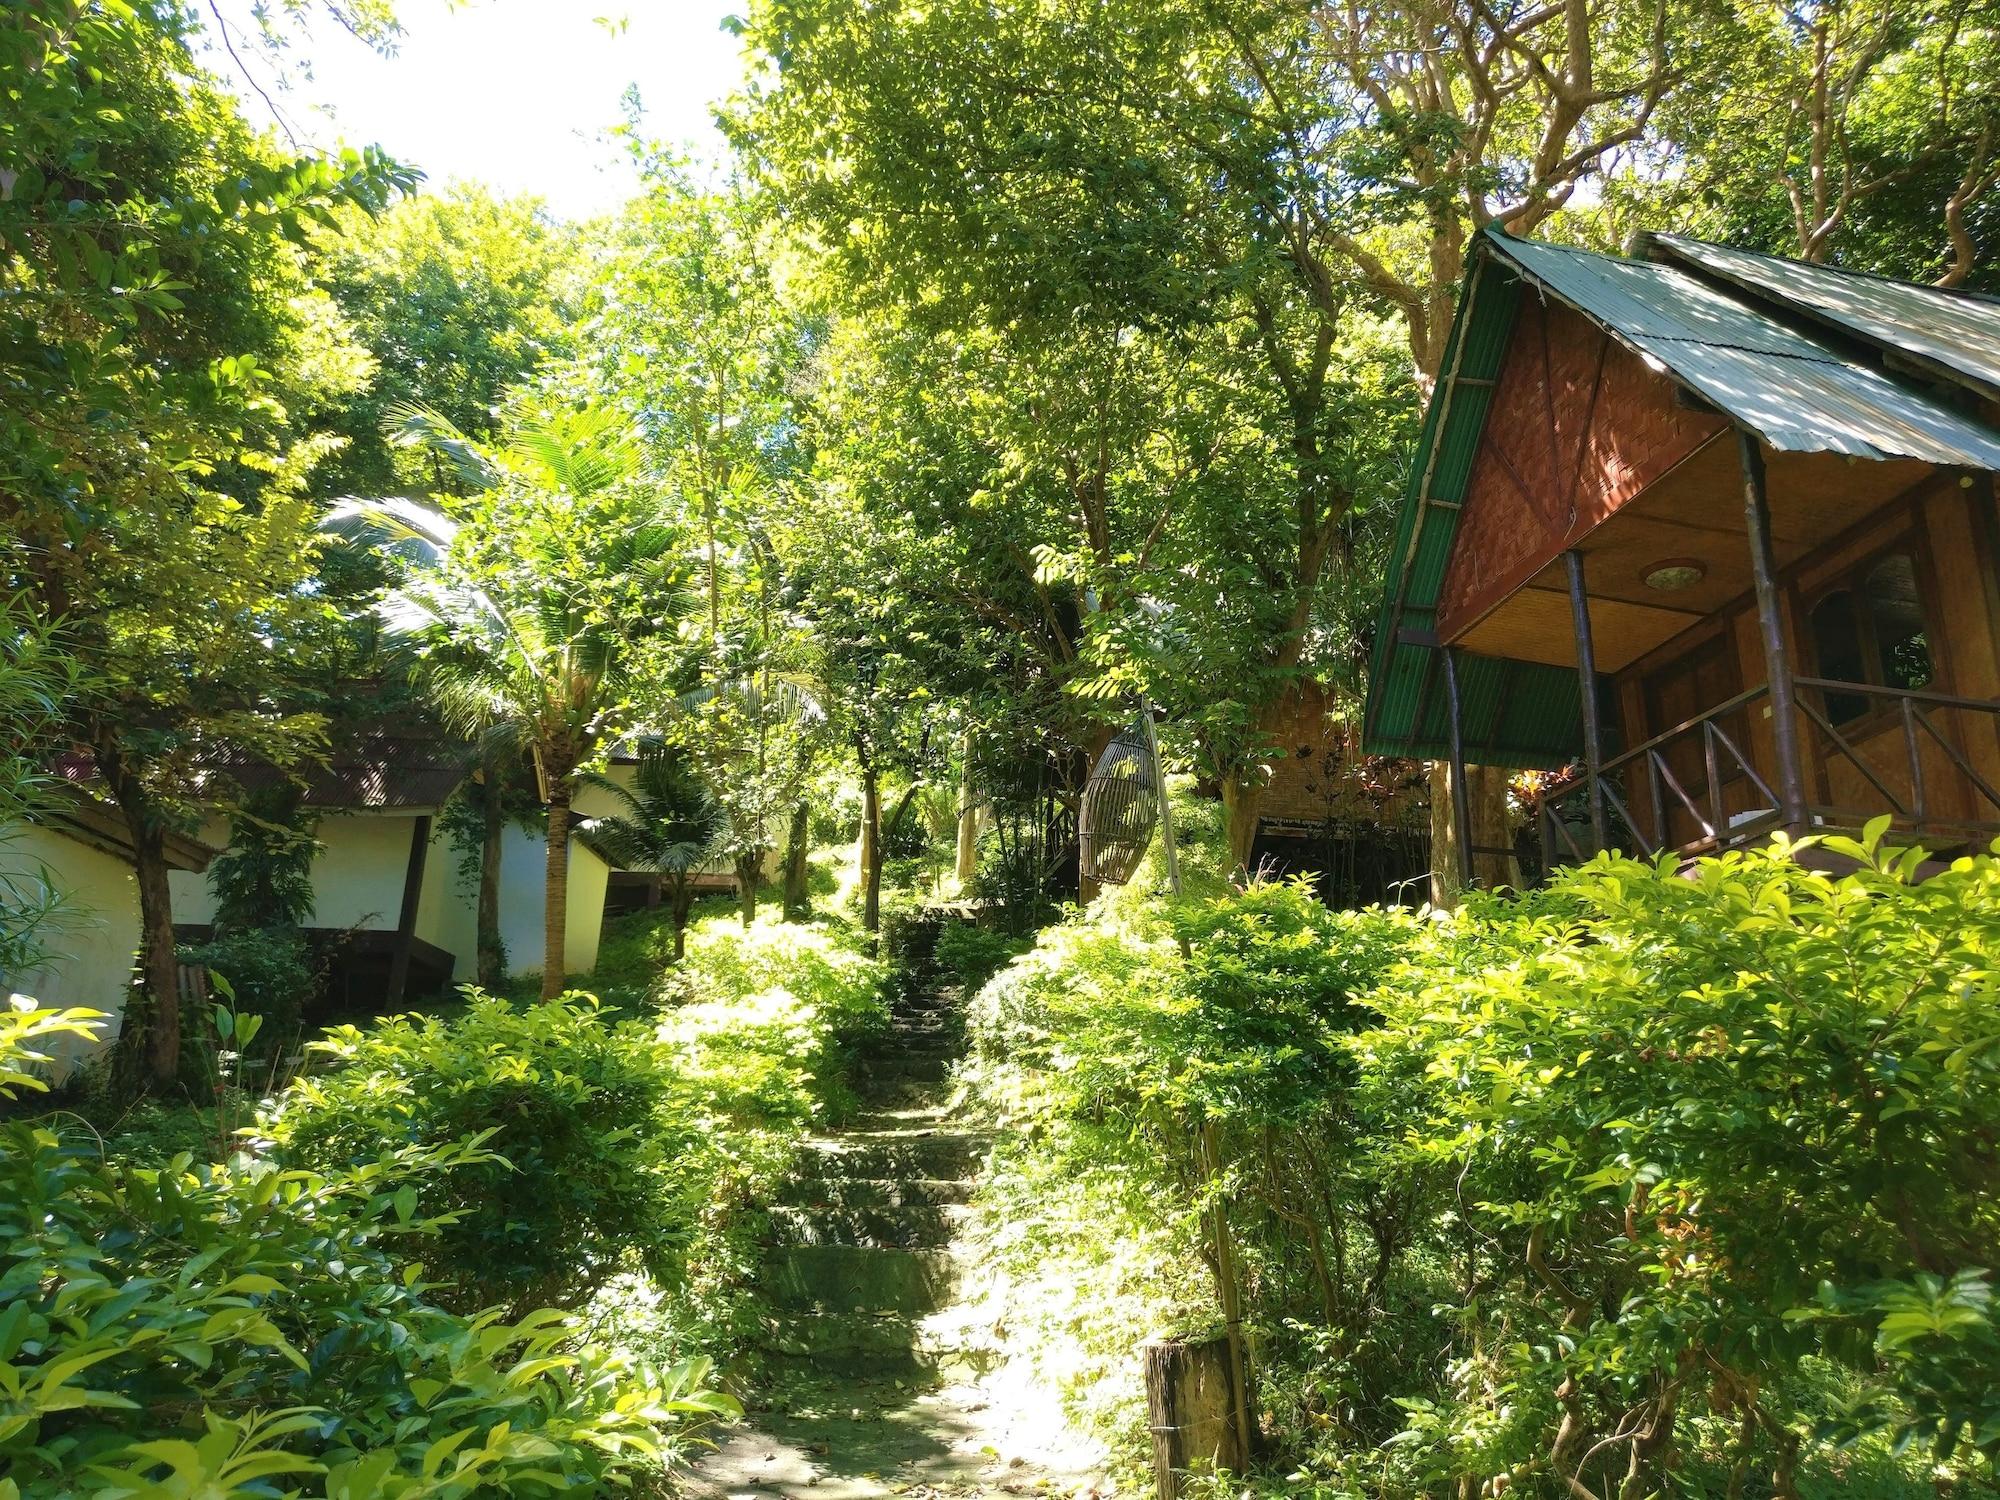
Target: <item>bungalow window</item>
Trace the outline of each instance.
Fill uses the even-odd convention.
[[[1809,612],[1809,625],[1819,677],[1831,680],[1910,690],[1926,688],[1935,680],[1916,560],[1911,550],[1895,550],[1861,565],[1822,596]],[[1867,695],[1826,691],[1826,717],[1837,726],[1860,719],[1882,701]]]

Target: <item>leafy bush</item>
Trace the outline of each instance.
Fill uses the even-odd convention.
[[[2000,1234],[1991,1143],[2000,1136],[2000,1013],[1991,1002],[2000,944],[2000,862],[1979,858],[1915,885],[1916,857],[1832,838],[1824,846],[1861,864],[1845,878],[1810,872],[1779,851],[1703,860],[1686,879],[1666,867],[1600,858],[1527,904],[1482,903],[1459,924],[1507,955],[1470,972],[1458,954],[1414,967],[1378,997],[1385,1026],[1356,1044],[1363,1064],[1425,1081],[1425,1119],[1384,1151],[1412,1180],[1451,1181],[1478,1245],[1489,1320],[1504,1319],[1517,1341],[1495,1346],[1458,1403],[1478,1419],[1448,1422],[1412,1440],[1449,1449],[1454,1467],[1493,1474],[1528,1465],[1601,1487],[1609,1470],[1657,1478],[1684,1409],[1729,1419],[1729,1462],[1789,1493],[1803,1443],[1856,1440],[1875,1430],[1925,1442],[1937,1461],[2000,1454],[2000,1408],[1987,1274]],[[1808,1356],[1854,1372],[1848,1397],[1808,1421],[1797,1374]],[[1441,948],[1468,946],[1447,929]]]
[[[1029,940],[954,920],[947,920],[937,936],[936,963],[969,991],[977,989],[1008,963],[1032,946]]]
[[[519,1008],[474,993],[463,1016],[450,1022],[415,1016],[394,1017],[369,1028],[335,1027],[309,1049],[334,1065],[324,1074],[302,1078],[261,1117],[257,1128],[287,1160],[331,1171],[371,1160],[385,1142],[427,1146],[485,1132],[491,1154],[435,1174],[420,1187],[426,1213],[452,1216],[442,1230],[437,1263],[469,1299],[531,1305],[574,1302],[634,1252],[662,1275],[672,1270],[675,1217],[670,1168],[688,1133],[670,1106],[675,1086],[670,1059],[649,1025],[611,1020],[591,997],[575,996]]]
[[[297,1036],[301,1014],[317,989],[320,976],[303,933],[298,928],[235,929],[197,945],[182,946],[179,953],[180,962],[197,965],[224,976],[239,1010],[263,1018],[266,1044],[287,1048]]]
[[[227,1165],[199,1166],[184,1155],[157,1169],[126,1166],[46,1123],[0,1126],[0,1492],[25,1497],[275,1497],[311,1489],[332,1499],[453,1500],[487,1493],[531,1497],[599,1487],[619,1474],[672,1458],[730,1403],[701,1389],[708,1367],[696,1360],[655,1379],[621,1356],[579,1343],[562,1314],[460,1316],[438,1306],[418,1264],[401,1255],[448,1226],[417,1203],[425,1180],[478,1168],[490,1155],[479,1138],[441,1145],[385,1146],[368,1161],[322,1174],[243,1157]],[[81,1029],[88,1012],[0,1021],[0,1092],[24,1085],[34,1035]]]
[[[844,929],[762,919],[746,933],[734,917],[712,915],[689,928],[687,960],[658,978],[669,1003],[657,1019],[619,1019],[585,994],[519,1007],[475,993],[464,1015],[449,1022],[413,1017],[336,1030],[312,1049],[331,1069],[299,1081],[265,1115],[258,1128],[287,1160],[324,1169],[368,1159],[382,1140],[430,1145],[485,1130],[494,1158],[433,1175],[419,1187],[425,1212],[454,1216],[442,1229],[433,1264],[468,1300],[580,1306],[618,1274],[642,1271],[666,1304],[656,1342],[728,1353],[752,1312],[745,1296],[756,1266],[760,1207],[789,1167],[800,1137],[816,1117],[847,1106],[842,1064],[854,1040],[882,1022],[882,964],[861,954]]]
[[[1196,1332],[1215,1326],[1214,1208],[1234,1237],[1263,1402],[1289,1473],[1276,1491],[1334,1496],[1929,1493],[1933,1478],[1990,1483],[2000,1421],[1991,1373],[2000,1363],[1988,1272],[2000,1243],[1992,1142],[2000,1140],[1999,861],[1981,857],[1914,885],[1915,857],[1825,839],[1860,868],[1842,877],[1812,872],[1781,851],[1730,854],[1691,871],[1603,858],[1527,898],[1479,898],[1451,917],[1313,911],[1298,891],[1268,886],[1167,912],[1120,892],[1088,919],[1053,929],[976,997],[977,1090],[1024,1128],[983,1191],[995,1246],[1021,1280],[1005,1312],[1055,1346],[1075,1329],[1093,1357],[1070,1370],[1072,1408],[1144,1450],[1129,1354],[1132,1327]],[[1061,1256],[1074,1277],[1063,1295],[1045,1267]],[[1039,1320],[1041,1298],[1059,1298],[1061,1325]]]

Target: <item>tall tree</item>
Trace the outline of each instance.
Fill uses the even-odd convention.
[[[272,712],[272,690],[284,667],[273,644],[321,613],[302,588],[316,544],[306,481],[333,442],[301,437],[292,411],[349,384],[359,366],[326,302],[303,285],[298,247],[309,227],[349,204],[377,210],[411,176],[374,152],[299,158],[252,134],[229,97],[195,64],[186,13],[172,4],[57,4],[10,8],[0,26],[8,103],[0,124],[0,512],[13,539],[7,581],[43,619],[59,621],[92,686],[71,702],[69,733],[124,814],[135,853],[143,934],[138,988],[126,1010],[119,1075],[130,1084],[167,1085],[178,1073],[180,1035],[165,834],[191,814],[195,767],[233,748],[283,758],[313,729]]]
[[[450,489],[458,480],[436,454],[393,442],[391,412],[414,404],[443,414],[460,431],[477,440],[491,441],[510,394],[546,362],[570,355],[584,288],[582,235],[550,218],[535,198],[502,199],[475,185],[455,184],[444,191],[404,199],[370,222],[351,209],[313,236],[315,278],[343,313],[374,363],[365,386],[324,415],[325,425],[348,440],[315,477],[320,492],[339,495],[415,495]]]

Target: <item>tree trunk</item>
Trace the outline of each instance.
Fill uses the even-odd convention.
[[[810,806],[802,800],[793,810],[788,835],[784,876],[783,899],[784,914],[788,920],[803,920],[811,914],[808,885],[810,845]]]
[[[149,998],[143,1035],[132,1043],[135,1048],[142,1046],[146,1085],[154,1092],[168,1091],[179,1080],[182,1028],[178,993],[178,969],[164,831],[155,824],[142,832],[134,829],[135,871],[139,896],[141,939],[139,974]]]
[[[1431,898],[1434,905],[1447,910],[1457,905],[1463,889],[1448,762],[1438,761],[1431,766]],[[1508,806],[1509,773],[1503,768],[1467,766],[1466,788],[1473,845],[1511,848],[1512,838]],[[1472,864],[1474,883],[1487,889],[1520,884],[1519,864],[1510,856],[1475,855]]]
[[[127,766],[121,751],[107,741],[96,752],[97,765],[123,816],[132,849],[139,905],[140,927],[135,988],[127,997],[113,1070],[120,1092],[129,1096],[168,1089],[178,1080],[182,1032],[178,988],[178,969],[169,880],[164,823],[142,784]]]
[[[564,992],[566,974],[567,881],[569,864],[568,839],[572,790],[567,784],[552,787],[547,807],[548,820],[545,873],[545,932],[541,998],[546,1001],[559,997]]]
[[[505,823],[503,796],[498,765],[489,761],[483,781],[482,834],[476,914],[476,983],[489,992],[503,985],[505,977],[505,955],[500,930],[500,899]]]
[[[1230,874],[1239,870],[1249,874],[1264,787],[1261,781],[1251,782],[1226,774],[1221,781],[1221,788],[1229,850]]]
[[[735,870],[738,883],[742,924],[746,931],[753,925],[756,917],[759,883],[762,871],[763,850],[742,851],[735,857]]]
[[[877,774],[871,769],[863,772],[863,812],[861,846],[861,872],[864,884],[864,930],[871,933],[880,931],[880,881],[882,866],[880,793]]]
[[[956,843],[954,873],[960,896],[966,895],[976,875],[978,818],[971,764],[971,736],[969,730],[961,740],[961,772],[957,802]]]

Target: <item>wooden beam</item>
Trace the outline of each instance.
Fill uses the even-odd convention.
[[[1574,548],[1564,553],[1572,614],[1585,751],[1587,807],[1597,850],[1607,848],[1608,834],[1602,782],[1603,759],[1596,665],[1582,553]]]
[[[1442,652],[1447,693],[1452,804],[1452,812],[1457,839],[1461,889],[1471,889],[1473,882],[1473,851],[1471,843],[1471,827],[1463,741],[1461,699],[1457,676],[1455,650],[1448,648]]]
[[[385,997],[386,1003],[392,1007],[402,1005],[406,992],[432,822],[431,816],[424,813],[413,820],[412,835]]]
[[[1738,428],[1737,432],[1753,583],[1770,696],[1783,825],[1796,835],[1804,832],[1805,802],[1790,653],[1785,633],[1771,537],[1766,469],[1758,437],[1746,429]]]

